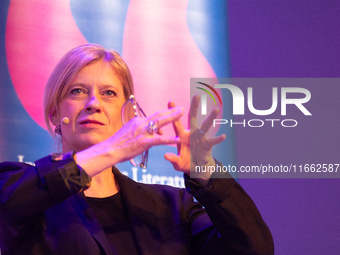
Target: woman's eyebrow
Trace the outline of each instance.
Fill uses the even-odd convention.
[[[113,84],[104,84],[99,86],[102,88],[113,88],[118,89],[118,86]]]
[[[75,84],[70,84],[69,88],[70,86],[70,88],[73,87],[77,86],[86,87],[86,84],[82,83],[73,83]]]

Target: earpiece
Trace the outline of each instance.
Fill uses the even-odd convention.
[[[69,124],[70,121],[69,118],[65,117],[63,119],[62,117],[61,123],[65,125]]]

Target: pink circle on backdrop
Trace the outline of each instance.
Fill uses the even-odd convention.
[[[9,7],[6,28],[6,55],[10,75],[13,85],[21,103],[27,112],[37,124],[46,129],[43,111],[43,93],[47,80],[53,69],[62,56],[71,49],[87,42],[79,30],[74,20],[71,11],[69,1],[54,1],[36,0],[34,1],[11,1]]]

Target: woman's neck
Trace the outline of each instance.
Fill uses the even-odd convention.
[[[90,197],[102,198],[111,196],[115,194],[119,191],[119,186],[117,183],[114,175],[111,168],[108,169],[104,171],[103,171],[99,174],[92,177],[91,185],[88,189],[84,191],[85,196]]]

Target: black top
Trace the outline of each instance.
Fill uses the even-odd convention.
[[[104,198],[100,198],[86,197],[88,203],[93,210],[103,229],[109,241],[112,250],[114,254],[137,254],[135,244],[133,240],[133,236],[131,233],[131,228],[128,219],[127,213],[124,209],[122,199],[119,191],[118,193],[112,196]]]

